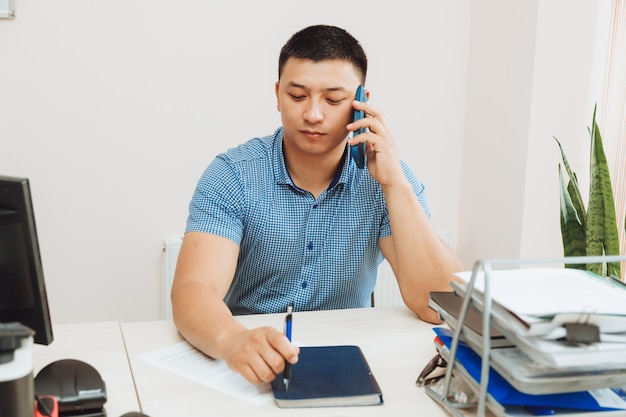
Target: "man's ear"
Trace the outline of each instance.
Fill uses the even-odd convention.
[[[275,93],[277,101],[277,109],[280,113],[280,107],[279,90],[280,80],[277,80],[275,84]]]

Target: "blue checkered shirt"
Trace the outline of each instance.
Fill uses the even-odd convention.
[[[190,204],[186,230],[210,233],[230,239],[239,245],[240,249],[235,275],[225,300],[234,315],[284,312],[291,303],[296,311],[366,307],[371,306],[371,294],[375,286],[378,266],[383,259],[378,244],[379,239],[391,234],[388,214],[380,185],[371,177],[366,169],[358,169],[346,150],[342,168],[328,188],[317,199],[294,184],[285,166],[282,148],[283,131],[280,127],[273,135],[253,139],[216,157],[207,168],[198,183]],[[402,167],[426,213],[430,217],[422,184],[403,162]]]

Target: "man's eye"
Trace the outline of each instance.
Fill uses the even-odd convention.
[[[306,97],[303,95],[289,94],[291,98],[297,101],[300,100],[304,99]]]
[[[327,100],[330,104],[335,105],[339,104],[344,101],[342,100],[344,99],[327,99]]]

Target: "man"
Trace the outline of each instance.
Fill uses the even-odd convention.
[[[275,91],[283,125],[272,135],[254,139],[217,157],[208,167],[199,182],[190,205],[186,232],[181,249],[172,290],[173,316],[179,331],[193,345],[211,357],[224,359],[229,367],[254,383],[273,380],[284,368],[285,361],[296,363],[299,350],[281,332],[271,327],[246,329],[234,319],[233,314],[285,312],[290,304],[297,310],[368,307],[375,284],[377,267],[383,256],[391,265],[406,305],[424,321],[439,322],[437,314],[428,307],[429,291],[449,290],[453,272],[463,270],[459,259],[440,239],[431,224],[422,185],[398,156],[395,145],[381,114],[373,105],[354,101],[357,86],[366,84],[367,58],[358,41],[341,28],[319,25],[306,28],[293,35],[281,50]],[[359,170],[351,158],[349,147],[366,141],[367,168]],[[351,123],[354,108],[365,111],[367,117]],[[347,141],[348,134],[361,128],[369,130]]]

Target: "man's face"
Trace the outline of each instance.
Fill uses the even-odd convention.
[[[277,107],[280,112],[284,131],[284,141],[285,151],[311,156],[336,155],[345,149],[347,133],[346,126],[351,120],[353,109],[352,104],[360,79],[358,72],[352,64],[343,60],[327,60],[316,62],[306,59],[289,58],[284,65],[280,80],[276,84]]]

